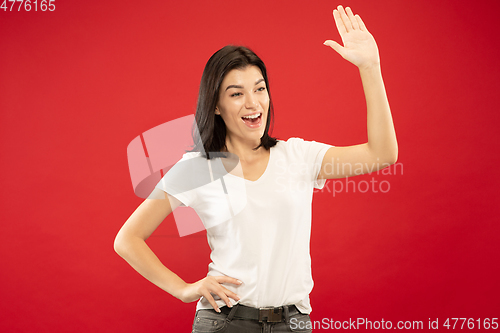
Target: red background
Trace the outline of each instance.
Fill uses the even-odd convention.
[[[297,137],[341,146],[366,141],[366,117],[362,89],[357,69],[321,43],[327,39],[340,40],[330,13],[337,3],[329,1],[198,1],[77,1],[56,1],[55,12],[0,11],[0,121],[1,131],[0,332],[189,332],[196,303],[184,304],[146,281],[113,252],[113,240],[118,230],[143,199],[134,196],[127,165],[126,147],[135,136],[157,125],[194,112],[201,73],[209,55],[228,43],[243,44],[253,48],[267,64],[276,112],[274,135],[281,139]],[[374,1],[350,0],[347,4],[360,14],[379,44],[384,77],[399,140],[399,160],[404,170],[392,168],[392,175],[365,175],[351,179],[355,181],[388,181],[391,189],[386,193],[354,192],[330,193],[326,190],[315,194],[311,247],[315,285],[311,295],[313,320],[361,318],[372,320],[440,320],[440,324],[448,317],[483,318],[500,317],[498,194],[499,87],[498,16],[500,5],[496,0],[466,3],[457,1]],[[173,219],[169,216],[148,242],[166,265],[190,283],[206,275],[209,254],[204,233],[178,238]]]

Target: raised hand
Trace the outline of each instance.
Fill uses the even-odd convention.
[[[376,43],[373,37],[368,31],[359,14],[354,15],[352,11],[349,7],[343,8],[340,4],[333,12],[333,16],[344,46],[332,40],[325,41],[324,44],[331,47],[345,59],[362,69],[380,65],[379,53]]]

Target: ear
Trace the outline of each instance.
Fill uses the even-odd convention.
[[[215,113],[216,115],[220,115],[220,112],[218,107],[215,108]]]

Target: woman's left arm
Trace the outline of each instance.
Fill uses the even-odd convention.
[[[331,47],[345,59],[357,66],[359,70],[366,100],[367,110],[367,121],[368,143],[344,147],[333,147],[328,150],[324,157],[318,179],[327,179],[347,177],[372,172],[388,166],[396,162],[398,154],[398,148],[394,126],[381,72],[379,55],[377,46],[373,36],[369,33],[359,15],[354,15],[349,7],[338,6],[333,12],[334,19],[338,30],[343,42],[344,47],[332,40],[327,40],[324,44]]]

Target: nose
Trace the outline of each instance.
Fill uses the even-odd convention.
[[[246,97],[245,103],[245,107],[248,109],[254,109],[258,107],[258,104],[256,96],[253,95],[255,94],[247,94]]]

